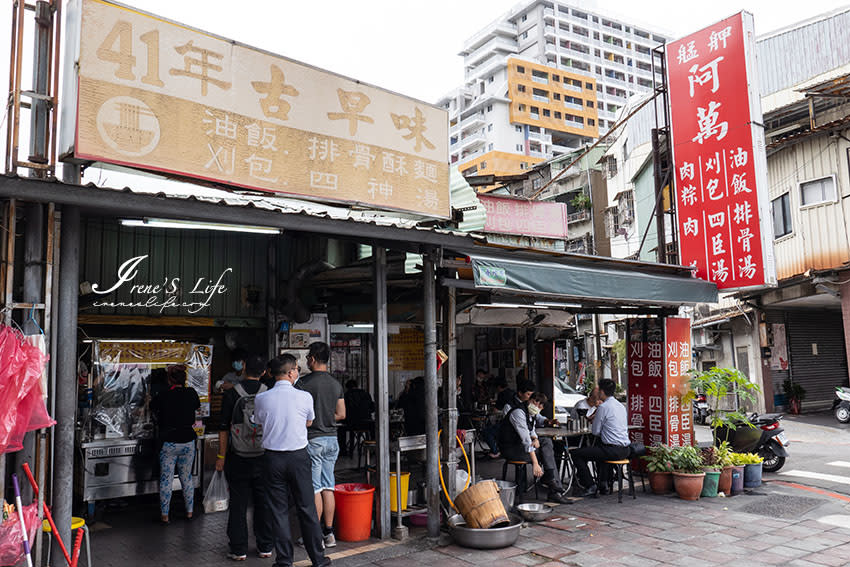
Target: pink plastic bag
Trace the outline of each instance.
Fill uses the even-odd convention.
[[[40,387],[40,378],[44,368],[46,357],[39,348],[31,344],[22,343],[20,337],[8,327],[0,325],[0,453],[20,450],[23,437],[26,432],[51,425],[52,421],[47,414]]]
[[[20,527],[19,518],[16,511],[16,514],[0,524],[0,566],[11,566],[15,565],[24,558],[24,551],[22,533]],[[36,534],[37,520],[37,502],[23,508],[23,513],[24,519],[27,529],[29,542],[33,542]]]

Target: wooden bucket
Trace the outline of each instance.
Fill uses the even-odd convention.
[[[454,501],[456,507],[464,519],[469,528],[487,529],[509,523],[509,518],[499,495],[499,488],[494,480],[485,480],[472,485],[458,495]]]

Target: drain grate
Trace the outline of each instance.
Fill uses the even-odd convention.
[[[792,519],[797,518],[824,503],[819,499],[797,496],[792,496],[776,494],[769,494],[764,498],[760,499],[741,508],[740,511],[754,514],[787,519]]]

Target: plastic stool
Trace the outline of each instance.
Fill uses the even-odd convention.
[[[618,502],[622,504],[622,496],[623,480],[626,474],[628,474],[627,478],[629,487],[629,492],[635,500],[636,498],[636,492],[634,488],[634,482],[633,473],[630,460],[626,459],[620,460],[608,460],[604,463],[614,466],[617,475],[618,489]]]
[[[507,480],[507,470],[509,465],[514,465],[515,477],[515,482],[517,485],[517,504],[524,500],[524,495],[526,491],[527,477],[527,466],[531,465],[530,461],[518,460],[508,460],[506,459],[503,465],[502,476],[502,480]],[[533,484],[535,491],[535,499],[538,499],[538,486],[535,478]]]
[[[79,529],[83,530],[86,547],[87,561],[88,567],[92,567],[90,544],[90,534],[84,518],[76,517],[72,517],[71,528],[72,531]],[[49,533],[53,532],[47,519],[43,520],[42,531],[45,533]],[[48,561],[51,559],[52,538],[48,538]],[[68,546],[68,552],[72,553],[72,548]]]

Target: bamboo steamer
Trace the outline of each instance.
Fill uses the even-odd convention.
[[[472,485],[458,495],[454,503],[469,528],[487,529],[509,523],[510,519],[499,496],[499,488],[494,480],[485,480]]]

